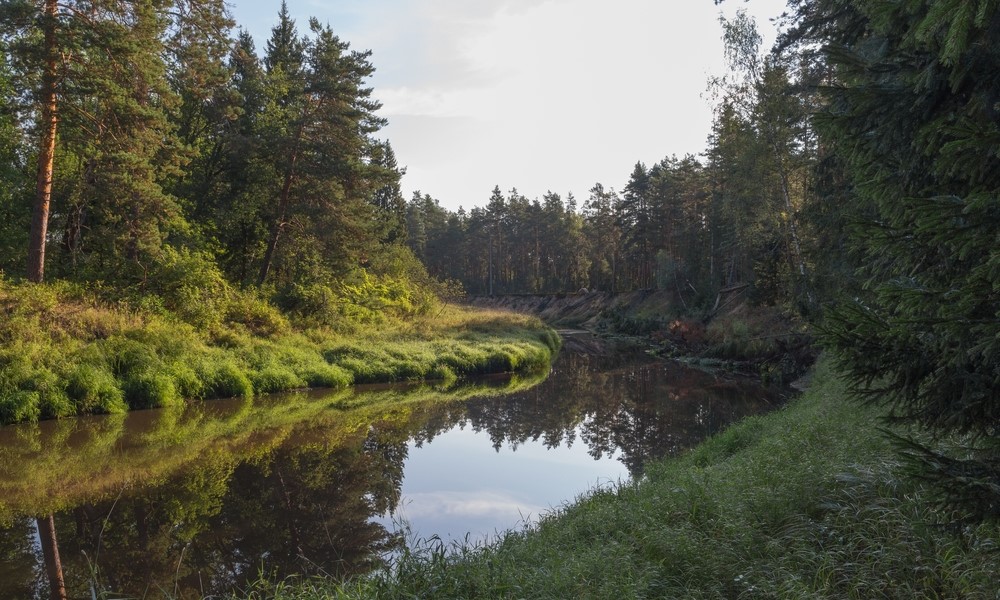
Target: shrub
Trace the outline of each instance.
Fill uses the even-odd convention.
[[[79,364],[70,374],[68,378],[67,392],[70,398],[75,402],[80,413],[121,413],[127,410],[123,392],[114,376],[108,370],[89,364]]]
[[[288,320],[270,303],[248,291],[234,292],[225,309],[224,321],[228,324],[237,324],[241,325],[254,335],[264,337],[274,337],[288,331],[289,327]]]
[[[180,396],[186,399],[197,398],[203,397],[205,390],[205,384],[195,369],[186,362],[175,362],[169,366],[168,372],[174,381]]]
[[[40,409],[39,404],[40,396],[37,391],[32,391],[16,389],[6,392],[0,390],[0,422],[9,423],[25,421],[30,422],[37,421],[40,415]]]
[[[172,312],[186,322],[199,327],[205,327],[222,321],[223,309],[230,294],[230,287],[210,254],[206,252],[192,251],[186,248],[176,249],[166,245],[151,277],[151,290],[162,298],[164,307]]]
[[[173,380],[168,374],[146,372],[129,376],[125,381],[124,387],[126,403],[133,409],[139,409],[172,406],[178,403],[181,399]]]
[[[287,366],[272,364],[258,370],[251,371],[250,379],[254,392],[264,394],[290,390],[306,386],[306,381],[299,377]]]
[[[124,379],[134,374],[144,373],[160,365],[160,361],[150,346],[139,341],[117,336],[99,342],[95,349],[104,357],[105,362],[110,368],[112,373],[117,377]]]
[[[353,378],[352,374],[341,368],[334,365],[317,364],[306,367],[301,374],[309,387],[345,387],[353,384]]]
[[[227,360],[205,375],[205,388],[207,396],[216,398],[229,397],[252,397],[254,392],[252,383],[245,371]]]

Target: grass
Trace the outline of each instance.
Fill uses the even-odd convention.
[[[559,346],[558,336],[536,319],[502,312],[476,311],[447,306],[435,307],[434,312],[382,316],[370,324],[343,322],[341,327],[291,322],[269,305],[246,294],[237,295],[212,318],[191,323],[178,313],[107,305],[83,289],[65,284],[16,284],[0,279],[0,346],[0,425],[91,413],[120,413],[130,409],[175,406],[192,399],[258,395],[309,387],[343,387],[359,383],[454,379],[475,374],[528,370],[548,365]]]
[[[599,489],[543,518],[535,528],[509,532],[486,547],[444,546],[434,540],[415,543],[384,572],[342,583],[312,579],[257,583],[244,597],[306,600],[328,598],[996,598],[998,526],[986,525],[954,535],[935,525],[936,516],[923,500],[927,492],[901,472],[892,447],[879,430],[879,410],[847,402],[844,386],[824,360],[817,369],[809,392],[777,413],[747,419],[707,441],[688,454],[653,465],[640,481]]]

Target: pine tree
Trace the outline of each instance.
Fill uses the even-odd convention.
[[[46,0],[42,2],[2,2],[5,37],[9,41],[18,85],[34,91],[31,110],[37,142],[35,197],[28,253],[28,279],[40,282],[45,276],[47,240],[59,237],[63,270],[85,269],[92,276],[114,275],[141,281],[170,228],[184,227],[175,200],[163,191],[162,182],[180,167],[179,144],[168,116],[176,98],[165,82],[165,27],[170,6],[160,2],[105,3]],[[59,235],[49,235],[51,204],[59,208],[52,213]]]
[[[384,180],[381,186],[375,190],[370,201],[376,210],[376,222],[375,226],[379,240],[384,243],[397,243],[403,241],[406,235],[406,202],[402,195],[400,185],[400,179],[405,173],[405,168],[400,167],[390,143],[386,141],[375,143],[373,147],[372,166],[381,168]]]
[[[364,83],[375,70],[369,61],[370,52],[350,51],[349,44],[340,40],[328,26],[321,26],[314,18],[310,23],[312,39],[300,40],[284,6],[267,47],[265,59],[270,100],[263,116],[264,151],[279,176],[280,185],[267,217],[270,229],[257,280],[258,285],[264,284],[276,262],[281,264],[286,282],[300,278],[328,279],[354,262],[373,241],[374,209],[369,201],[377,188],[385,184],[387,170],[370,160],[382,145],[371,137],[386,121],[374,113],[381,107]],[[287,231],[295,243],[278,248]]]

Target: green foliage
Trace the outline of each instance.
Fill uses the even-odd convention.
[[[266,338],[273,337],[289,332],[289,324],[287,318],[273,305],[250,291],[234,291],[225,306],[222,321],[229,326],[237,325],[243,327],[251,334]]]
[[[68,378],[67,391],[70,397],[76,404],[80,412],[87,413],[121,413],[127,410],[124,394],[113,374],[109,371],[98,366],[84,363],[77,365]]]
[[[123,388],[125,400],[130,409],[141,409],[166,407],[176,405],[182,400],[172,378],[167,373],[151,372],[143,372],[127,376],[124,381]]]
[[[224,308],[228,306],[231,294],[230,287],[215,262],[212,256],[205,252],[192,251],[186,248],[176,249],[166,245],[151,276],[152,289],[145,290],[143,294],[154,293],[162,299],[163,307],[186,322],[198,327],[208,327],[219,324],[220,316],[229,312]]]
[[[252,397],[254,392],[253,384],[245,371],[238,366],[230,359],[221,364],[212,366],[204,373],[206,396],[211,397]]]
[[[26,421],[32,422],[38,420],[41,413],[39,405],[39,392],[19,389],[13,390],[5,390],[0,398],[0,419],[7,423]]]
[[[884,2],[818,2],[802,6],[792,39],[827,46],[826,61],[838,84],[827,89],[827,107],[816,119],[822,135],[841,160],[853,186],[850,208],[858,214],[850,238],[863,290],[830,310],[825,326],[826,337],[860,398],[892,408],[891,417],[941,434],[958,432],[969,435],[967,449],[950,456],[965,468],[941,469],[929,460],[925,474],[939,479],[945,496],[955,495],[950,507],[971,519],[1000,518],[1000,417],[998,357],[1000,353],[996,292],[1000,278],[1000,252],[995,232],[1000,228],[1000,158],[995,151],[1000,128],[993,113],[1000,84],[996,76],[1000,65],[996,23],[999,7],[993,2]],[[962,502],[971,496],[979,496],[980,501]]]

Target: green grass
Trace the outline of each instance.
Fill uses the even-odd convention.
[[[507,313],[436,306],[434,313],[380,313],[378,319],[369,324],[342,322],[339,328],[289,320],[264,301],[238,294],[217,314],[185,320],[183,314],[107,305],[83,289],[65,284],[16,284],[0,280],[0,364],[0,424],[94,413],[118,413],[130,409],[173,406],[191,399],[260,395],[308,387],[344,387],[352,384],[428,380],[453,380],[469,375],[537,369],[549,364],[560,343],[557,335],[536,319]]]
[[[817,369],[810,392],[778,412],[744,420],[684,456],[651,466],[642,480],[599,489],[543,518],[536,528],[510,532],[485,547],[444,547],[438,542],[417,542],[385,572],[342,584],[322,580],[262,582],[243,596],[293,599],[346,598],[996,598],[999,530],[994,524],[965,531],[960,539],[935,525],[935,515],[922,500],[925,491],[900,473],[891,445],[878,430],[878,411],[845,401],[845,388],[824,361]]]

